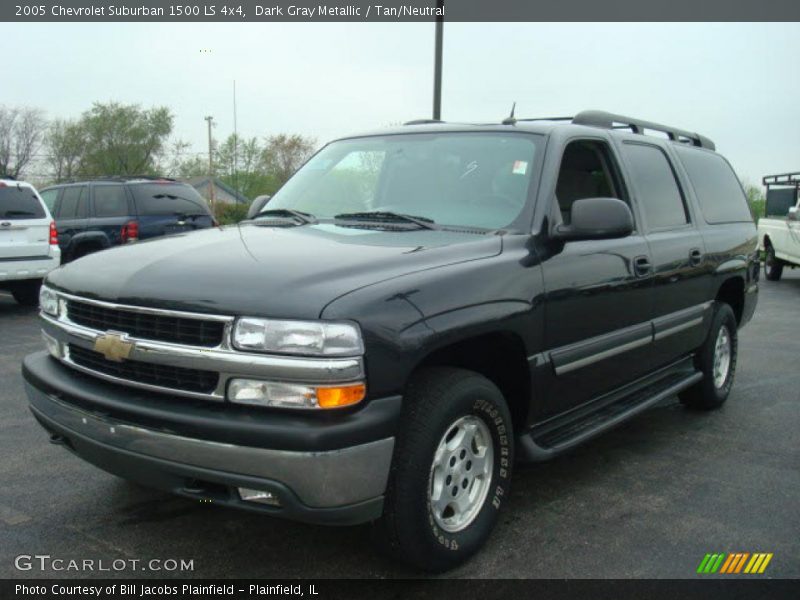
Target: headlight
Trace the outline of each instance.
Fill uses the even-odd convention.
[[[233,332],[233,344],[238,350],[287,354],[323,356],[354,356],[363,354],[363,345],[359,329],[355,324],[314,321],[271,320],[245,317],[237,320]]]
[[[58,316],[58,297],[56,293],[43,285],[40,287],[39,298],[39,303],[41,308],[44,312],[53,316]]]
[[[315,386],[237,378],[230,381],[227,394],[229,401],[240,404],[286,408],[314,409],[321,408],[336,408],[356,404],[365,398],[366,388],[363,383],[344,384],[337,386]]]

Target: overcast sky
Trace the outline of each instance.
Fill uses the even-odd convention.
[[[77,117],[96,100],[169,106],[176,116],[174,136],[189,142],[194,152],[206,151],[205,115],[212,114],[217,121],[214,136],[222,139],[233,131],[232,86],[236,79],[239,134],[245,137],[287,132],[311,135],[321,143],[339,135],[430,116],[434,24],[15,24],[0,23],[0,55],[4,58],[0,104],[41,107],[49,117]],[[709,136],[742,176],[754,182],[769,173],[800,169],[800,24],[451,24],[445,24],[443,117],[448,120],[485,121],[503,119],[516,99],[518,116],[571,115],[585,108],[598,108],[694,130]]]

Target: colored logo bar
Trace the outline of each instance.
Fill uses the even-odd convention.
[[[766,569],[773,556],[773,553],[754,553],[740,552],[738,553],[713,553],[706,554],[697,569],[697,574],[738,574],[742,573],[747,574],[762,574]]]

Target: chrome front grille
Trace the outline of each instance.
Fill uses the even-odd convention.
[[[72,362],[81,367],[117,378],[170,389],[188,391],[196,393],[211,394],[216,390],[219,379],[219,374],[211,371],[142,362],[133,360],[118,362],[109,361],[100,353],[80,347],[74,344],[68,344],[68,357]]]
[[[222,344],[225,326],[224,322],[194,318],[179,317],[162,314],[146,313],[101,305],[72,299],[66,301],[67,316],[71,322],[99,331],[114,331],[126,333],[132,337],[200,347],[215,347]]]
[[[239,377],[309,385],[359,381],[365,377],[363,357],[337,358],[310,358],[242,352],[232,348],[229,338],[235,317],[124,305],[58,292],[58,316],[41,312],[44,333],[53,343],[48,345],[51,353],[67,366],[98,378],[118,384],[166,394],[224,402],[228,380]],[[100,338],[107,338],[110,333],[122,338],[131,346],[122,360],[111,360],[95,346]]]

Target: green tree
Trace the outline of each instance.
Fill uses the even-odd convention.
[[[215,149],[215,168],[220,179],[251,200],[261,194],[272,193],[277,186],[264,160],[264,149],[256,137],[245,139],[238,138],[235,134],[231,134],[228,138]]]
[[[167,107],[156,107],[149,109],[143,109],[138,105],[125,105],[114,102],[106,103],[95,103],[91,109],[83,114],[79,123],[84,137],[85,145],[84,152],[80,162],[80,175],[87,177],[109,175],[155,175],[159,169],[159,162],[167,149],[167,141],[172,131],[174,117]]]
[[[197,154],[190,152],[190,143],[180,140],[175,140],[170,145],[165,165],[161,169],[164,174],[170,177],[187,178],[198,176],[208,175],[208,159],[205,153]]]
[[[315,149],[316,140],[300,135],[278,134],[267,138],[264,153],[264,161],[268,171],[275,176],[279,185],[283,185],[300,166],[308,159]]]
[[[48,151],[48,161],[56,181],[59,182],[71,179],[79,172],[81,161],[86,145],[84,132],[79,122],[72,120],[63,120],[57,119],[51,123],[46,141],[46,147]]]
[[[765,207],[765,198],[763,190],[760,186],[757,186],[746,180],[742,180],[741,182],[747,198],[748,205],[754,220],[757,222],[760,217],[764,215]]]
[[[18,179],[25,169],[33,160],[43,142],[47,128],[47,123],[41,110],[36,108],[8,108],[0,105],[0,175],[10,175]]]

